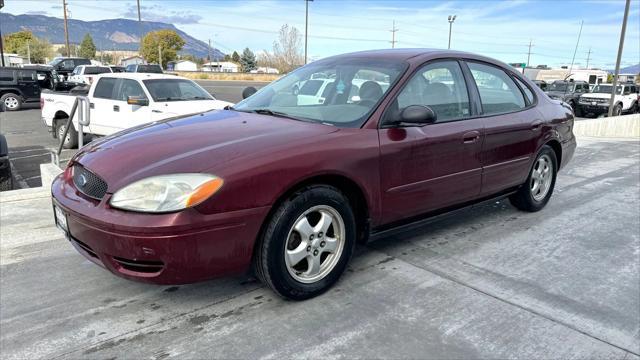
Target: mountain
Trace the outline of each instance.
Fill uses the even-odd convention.
[[[84,21],[73,19],[68,19],[69,43],[79,44],[87,32],[91,35],[97,48],[107,50],[138,50],[140,35],[152,31],[163,29],[170,29],[176,31],[186,42],[180,54],[191,54],[199,57],[206,58],[208,54],[208,44],[199,40],[176,28],[173,24],[145,21],[139,22],[135,20],[125,19],[114,19],[94,21]],[[6,13],[0,13],[0,25],[4,35],[14,32],[25,30],[31,31],[35,36],[46,39],[52,43],[61,44],[65,42],[64,33],[64,24],[63,19],[40,15],[14,15]],[[212,49],[212,58],[222,58],[225,54],[216,49]]]

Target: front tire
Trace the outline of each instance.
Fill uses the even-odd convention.
[[[612,114],[612,116],[620,116],[622,113],[622,104],[616,104],[614,107]]]
[[[544,208],[550,199],[554,190],[558,167],[556,153],[549,145],[544,145],[536,158],[525,183],[520,188],[517,192],[509,197],[510,202],[517,208],[524,211],[532,212],[536,212]]]
[[[76,147],[78,142],[78,134],[72,124],[66,136],[63,140],[64,131],[67,125],[67,119],[63,119],[58,121],[56,127],[56,132],[59,144],[61,143],[63,144],[63,148],[67,149],[71,149]]]
[[[20,96],[12,93],[8,93],[3,95],[0,98],[0,102],[5,105],[4,106],[7,111],[17,111],[21,109],[22,101]]]
[[[336,188],[325,185],[314,185],[298,191],[283,203],[271,217],[257,246],[254,258],[254,268],[258,278],[280,296],[294,300],[302,300],[314,297],[328,290],[339,278],[344,271],[353,253],[356,241],[356,223],[354,215],[347,198]]]

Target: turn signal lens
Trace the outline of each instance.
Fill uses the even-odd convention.
[[[220,178],[216,178],[206,182],[198,187],[189,197],[186,202],[187,207],[195,206],[208,198],[217,192],[221,188],[223,184],[223,180]]]

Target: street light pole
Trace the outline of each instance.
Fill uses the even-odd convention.
[[[452,25],[456,18],[456,15],[449,15],[448,17],[448,21],[450,26],[449,28],[449,32],[448,49],[452,48],[451,47],[451,41]]]
[[[305,0],[305,42],[304,59],[304,63],[306,66],[308,59],[308,16],[309,2],[314,0]]]
[[[616,91],[617,86],[620,67],[621,59],[623,48],[627,22],[629,12],[630,4],[630,0],[626,0],[626,2],[623,20],[618,51],[615,72],[613,80],[612,89],[609,104],[608,116],[611,117],[613,113],[613,107]]]
[[[68,33],[67,14],[67,5],[66,0],[62,0],[63,4],[64,20],[65,43],[67,52],[67,57],[71,57],[70,50]]]

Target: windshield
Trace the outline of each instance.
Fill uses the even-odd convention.
[[[346,58],[342,57],[314,62],[295,71],[266,86],[253,95],[234,106],[234,110],[250,112],[270,113],[302,120],[308,120],[343,127],[361,127],[379,102],[394,84],[408,66],[404,61],[380,59]]]
[[[61,60],[63,58],[57,57],[55,58],[46,64],[51,65],[53,65],[51,66],[58,64]]]
[[[163,73],[163,72],[159,65],[138,65],[136,72],[143,73]]]
[[[573,89],[573,84],[572,84],[565,82],[553,82],[552,84],[547,87],[547,91],[566,91],[571,92]]]
[[[90,66],[86,66],[85,69],[84,73],[85,75],[89,75],[105,73],[111,73],[111,69],[108,67]]]
[[[592,92],[595,93],[604,93],[611,94],[612,89],[612,85],[596,85],[593,90]],[[616,94],[620,95],[622,92],[623,87],[621,86],[617,86],[616,89]]]
[[[210,94],[192,81],[185,79],[154,79],[150,80],[142,80],[155,102],[176,101],[209,100],[215,100]]]

